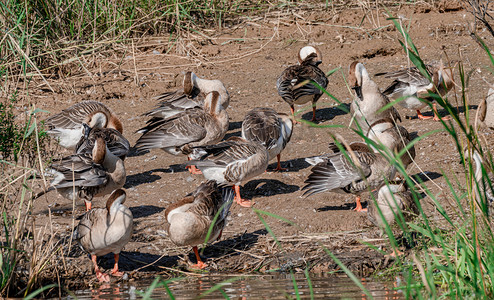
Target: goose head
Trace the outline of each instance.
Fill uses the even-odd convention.
[[[112,192],[112,193],[107,200],[106,205],[106,207],[108,214],[112,214],[118,207],[119,206],[125,202],[126,198],[126,192],[122,189],[118,189]]]
[[[193,81],[193,77],[197,77],[196,76],[193,72],[187,71],[189,72],[186,72],[184,77],[183,84],[184,93],[188,95],[192,95],[192,94],[194,87]]]
[[[348,82],[350,86],[355,92],[357,96],[360,100],[363,100],[362,93],[362,86],[363,80],[369,76],[365,68],[362,63],[357,62],[359,61],[355,61],[350,65],[349,72]]]
[[[105,140],[101,137],[98,137],[95,142],[94,149],[93,147],[92,154],[93,162],[97,164],[103,164],[103,163],[105,159],[107,149]]]
[[[306,61],[310,61],[310,63],[316,66],[317,66],[322,63],[322,54],[319,49],[313,46],[304,46],[306,47],[301,48],[298,55],[298,59],[300,64],[301,64]]]

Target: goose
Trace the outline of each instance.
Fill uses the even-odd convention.
[[[84,199],[87,212],[91,207],[91,201],[93,197],[105,196],[117,189],[122,188],[126,180],[126,173],[123,161],[108,150],[105,141],[102,137],[98,137],[95,141],[93,150],[91,154],[76,154],[62,158],[60,161],[53,162],[47,170],[47,174],[54,177],[48,190],[39,193],[34,197],[37,198],[47,192],[55,189],[64,197],[74,201],[79,198]]]
[[[405,128],[394,123],[393,119],[387,118],[382,119],[378,120],[371,125],[366,135],[369,138],[374,141],[378,144],[380,144],[389,149],[396,154],[406,147],[412,140],[412,139],[409,133]],[[406,151],[401,158],[403,164],[406,169],[409,164],[414,160],[416,154],[414,145]],[[377,150],[372,147],[375,153]]]
[[[432,118],[436,121],[441,120],[438,116],[435,101],[433,104],[434,117],[429,117],[423,116],[420,110],[428,106],[428,102],[433,102],[433,98],[429,97],[429,93],[438,93],[441,97],[446,95],[450,91],[454,85],[453,76],[453,72],[451,68],[446,68],[441,60],[439,64],[425,65],[426,69],[432,80],[432,82],[420,72],[418,68],[414,67],[399,70],[392,72],[379,73],[375,75],[395,80],[382,92],[394,100],[404,97],[407,97],[398,104],[408,109],[416,110],[418,118],[422,120]],[[450,115],[441,119],[444,120],[450,120]]]
[[[206,96],[205,104],[204,108],[196,108],[188,109],[170,118],[166,119],[156,117],[148,121],[148,125],[137,132],[143,133],[136,143],[135,147],[140,151],[156,148],[160,148],[166,152],[174,155],[189,154],[190,147],[207,145],[216,143],[222,140],[225,135],[229,125],[228,115],[221,105],[219,92],[213,91]],[[194,174],[200,174],[193,165],[188,170]]]
[[[202,260],[198,252],[197,246],[208,242],[212,242],[220,239],[222,231],[226,224],[226,219],[234,197],[232,188],[220,187],[213,179],[201,184],[192,194],[191,194],[168,207],[165,212],[165,217],[169,224],[168,230],[168,235],[172,241],[178,246],[193,246],[193,250],[197,259],[197,264],[192,267],[202,269],[207,266]],[[206,241],[207,234],[217,214],[219,214],[213,226],[208,240]]]
[[[100,137],[104,139],[107,147],[111,153],[119,157],[123,161],[126,157],[130,150],[130,144],[128,140],[118,131],[112,128],[92,128],[88,125],[84,123],[83,125],[85,133],[78,143],[75,148],[75,154],[91,154],[95,144],[96,139]]]
[[[107,106],[100,102],[88,100],[89,101],[83,101],[63,110],[63,111],[46,119],[44,124],[48,127],[47,134],[57,140],[62,147],[73,150],[80,140],[83,135],[83,122],[94,128],[113,128],[123,134],[123,127],[121,122],[118,118]]]
[[[488,94],[486,98],[484,98],[479,106],[478,111],[479,109],[479,118],[482,123],[483,126],[492,129],[494,129],[494,89],[490,88],[489,89]]]
[[[230,184],[234,185],[236,203],[245,207],[251,207],[253,204],[251,200],[242,199],[240,195],[240,183],[261,174],[266,170],[268,163],[268,152],[264,146],[256,142],[248,141],[240,137],[230,137],[227,141],[214,145],[196,147],[192,148],[191,157],[193,159],[186,164],[190,165],[194,165],[199,168],[206,179],[211,180],[215,180],[220,184]]]
[[[308,183],[301,189],[305,191],[303,196],[308,196],[327,191],[339,193],[349,193],[357,195],[355,211],[363,211],[360,201],[361,199],[360,194],[368,190],[373,190],[380,186],[385,179],[392,180],[396,172],[396,168],[392,165],[382,156],[378,153],[373,153],[365,143],[354,142],[349,145],[346,154],[340,152],[338,147],[334,144],[330,144],[331,153],[318,157],[305,159],[307,162],[314,165],[311,170],[311,173],[305,183]],[[351,161],[346,156],[347,154]]]
[[[277,87],[278,93],[290,106],[293,118],[295,111],[294,104],[301,105],[311,101],[313,105],[313,115],[312,122],[316,122],[316,103],[324,92],[310,82],[315,82],[325,90],[328,84],[328,80],[324,72],[318,67],[322,62],[322,54],[316,47],[310,46],[306,46],[300,49],[298,56],[299,65],[290,66],[283,71],[277,80]]]
[[[474,178],[477,184],[474,188],[478,201],[481,201],[482,198],[485,198],[489,206],[494,202],[494,177],[492,173],[488,173],[484,176],[482,168],[484,167],[487,172],[489,172],[488,168],[484,164],[484,160],[480,154],[477,150],[473,150],[471,156],[469,150],[465,149],[463,156],[473,158],[475,165],[475,169]]]
[[[125,245],[130,241],[133,230],[133,215],[129,208],[123,205],[127,196],[123,189],[116,189],[109,197],[106,203],[106,208],[94,208],[88,211],[83,217],[73,233],[73,239],[76,240],[83,250],[90,254],[94,267],[97,278],[101,282],[109,282],[109,276],[101,271],[96,263],[97,256],[102,256],[113,252],[115,262],[114,267],[111,271],[111,275],[120,277],[125,274],[118,269],[119,254]]]
[[[162,94],[154,98],[159,101],[160,101],[157,107],[143,114],[145,116],[167,118],[169,118],[186,110],[192,108],[202,107],[205,96],[213,91],[217,91],[220,95],[220,102],[225,111],[229,105],[230,100],[230,96],[224,84],[219,80],[209,80],[200,78],[194,73],[189,71],[184,74],[183,88],[176,91]]]
[[[287,114],[279,113],[270,108],[255,108],[248,112],[242,123],[242,136],[245,140],[257,142],[263,145],[268,150],[268,160],[271,160],[275,157],[277,157],[277,167],[273,171],[282,171],[287,169],[281,167],[280,160],[280,154],[284,149],[291,138],[293,127],[293,121]]]
[[[375,82],[371,80],[367,71],[363,64],[355,61],[350,66],[348,80],[349,84],[355,92],[356,97],[355,97],[351,104],[351,114],[362,130],[364,132],[368,131],[370,125],[376,121],[385,118],[389,118],[395,121],[401,121],[401,118],[396,108],[392,107],[381,112],[380,111],[383,107],[390,103],[390,100],[386,96],[382,94],[379,88]]]
[[[409,221],[419,213],[418,208],[406,183],[404,182],[400,183],[390,182],[388,185],[384,184],[373,193],[374,197],[370,199],[368,209],[368,219],[375,225],[384,230],[386,223],[390,226],[394,224],[400,211],[405,218],[405,221]],[[381,217],[379,210],[380,210],[384,218]]]

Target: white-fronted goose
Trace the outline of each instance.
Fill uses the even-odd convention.
[[[110,253],[114,253],[115,264],[111,272],[112,276],[121,276],[124,274],[118,270],[119,254],[123,248],[130,240],[133,229],[133,215],[129,208],[123,205],[127,196],[123,189],[116,189],[109,197],[106,203],[106,208],[95,208],[88,211],[82,218],[79,224],[75,229],[73,237],[85,251],[91,255],[91,259],[93,263],[96,275],[100,282],[109,282],[109,276],[100,271],[96,261],[97,256],[102,256]]]
[[[382,94],[375,82],[371,80],[368,73],[363,64],[356,61],[350,65],[348,81],[351,88],[355,90],[356,96],[352,102],[351,107],[351,113],[355,121],[357,122],[364,133],[368,131],[370,125],[376,121],[385,118],[390,118],[396,122],[399,121],[401,122],[401,118],[397,110],[393,106],[381,112],[380,111],[383,107],[390,103],[390,101],[386,96]]]
[[[251,141],[260,143],[267,149],[269,157],[268,160],[271,160],[275,157],[277,157],[277,167],[273,171],[281,171],[286,169],[281,167],[280,160],[280,154],[286,146],[292,136],[293,123],[292,119],[286,114],[278,113],[274,110],[270,108],[255,108],[247,113],[242,123],[242,138]]]
[[[304,192],[304,196],[308,196],[327,191],[341,193],[351,193],[357,195],[355,211],[362,211],[362,207],[360,201],[360,194],[368,190],[373,190],[380,186],[385,179],[392,180],[396,172],[396,168],[389,163],[384,157],[377,153],[373,153],[365,143],[352,143],[347,150],[346,154],[352,161],[348,160],[344,153],[340,152],[338,147],[334,144],[330,144],[330,149],[332,153],[317,157],[306,159],[309,163],[317,163],[311,170],[311,173],[306,181],[307,185],[303,187]]]
[[[111,153],[123,160],[125,159],[130,150],[130,144],[128,140],[118,131],[114,129],[110,128],[90,128],[87,124],[83,124],[85,131],[83,136],[75,148],[75,154],[91,154],[95,144],[96,139],[102,137],[105,141],[106,145]]]
[[[491,129],[494,129],[494,89],[491,88],[490,87],[486,98],[484,98],[479,106],[478,111],[479,109],[479,118],[482,123],[482,125]]]
[[[204,108],[197,108],[189,109],[170,118],[166,119],[156,117],[150,120],[147,126],[139,130],[143,134],[136,143],[136,149],[141,150],[147,150],[155,148],[159,148],[173,155],[185,154],[189,154],[190,147],[207,145],[216,143],[222,140],[225,135],[229,125],[228,115],[220,103],[220,97],[218,92],[214,91],[207,95]],[[199,173],[194,168],[190,168],[191,173]]]
[[[429,93],[437,93],[443,96],[447,94],[454,85],[453,76],[453,72],[451,68],[446,68],[441,60],[438,64],[430,65],[426,65],[426,69],[431,78],[432,82],[415,67],[408,68],[392,72],[377,73],[376,76],[383,76],[395,80],[382,92],[394,100],[400,98],[407,97],[398,103],[405,108],[416,110],[418,119],[432,119],[421,114],[420,110],[428,106],[427,101],[433,102],[433,98],[429,97]],[[433,119],[437,122],[439,119],[437,112],[435,101],[433,104],[434,115]],[[442,120],[448,120],[451,116],[447,116]]]
[[[47,134],[57,139],[61,146],[68,149],[74,149],[77,144],[80,140],[83,134],[83,122],[93,128],[113,128],[123,134],[123,128],[122,124],[118,118],[108,107],[101,103],[96,101],[83,101],[65,109],[61,112],[46,119],[45,124],[48,128]]]
[[[277,79],[277,87],[278,93],[290,106],[293,117],[295,112],[294,104],[301,105],[311,101],[313,105],[313,116],[312,121],[315,122],[317,121],[315,114],[316,108],[316,103],[324,92],[310,82],[315,82],[325,90],[328,84],[328,80],[325,73],[317,66],[322,63],[322,54],[316,47],[310,46],[305,46],[299,51],[298,58],[300,64],[291,66],[285,69]]]
[[[197,246],[202,244],[219,240],[223,229],[226,224],[226,219],[234,197],[234,193],[231,187],[219,187],[215,181],[210,180],[202,184],[191,194],[179,201],[171,205],[166,209],[165,214],[167,220],[169,224],[168,230],[168,234],[173,243],[179,246],[192,246],[197,259],[197,264],[192,266],[201,269],[206,267],[199,254]],[[219,211],[219,214],[207,241],[206,240],[209,229],[212,224],[215,217]]]
[[[219,80],[209,80],[200,78],[192,72],[186,72],[184,76],[183,88],[173,92],[169,92],[160,95],[154,98],[160,101],[158,106],[150,111],[143,114],[146,116],[169,118],[188,109],[203,106],[203,100],[205,99],[206,95],[214,91],[218,92],[220,96],[220,102],[224,110],[229,106],[230,98],[229,94],[223,83]]]
[[[248,207],[252,206],[252,201],[242,199],[240,195],[240,183],[261,174],[266,170],[268,163],[268,154],[266,149],[261,144],[243,139],[239,137],[232,137],[226,141],[215,145],[198,147],[194,147],[190,156],[193,160],[189,161],[188,164],[197,166],[202,172],[205,178],[209,180],[214,180],[221,184],[230,184],[234,185],[236,202],[241,206]]]
[[[55,189],[64,197],[71,200],[75,200],[79,198],[85,200],[86,210],[91,210],[91,201],[93,197],[104,196],[109,194],[115,190],[123,187],[126,180],[126,174],[123,161],[109,151],[103,138],[99,137],[95,141],[92,154],[77,154],[66,157],[52,163],[46,172],[55,177],[51,183],[48,191]],[[35,197],[39,197],[46,192],[42,192]]]
[[[411,141],[411,137],[408,131],[403,127],[396,124],[392,119],[388,118],[384,118],[373,123],[367,132],[366,136],[377,143],[377,144],[381,144],[385,147],[389,149],[396,154],[406,147]],[[414,146],[412,146],[401,158],[403,164],[405,168],[412,162],[416,155]]]

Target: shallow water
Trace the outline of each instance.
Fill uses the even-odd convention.
[[[223,276],[204,276],[193,278],[189,277],[167,283],[168,288],[176,299],[191,299],[199,297],[205,299],[297,299],[297,293],[294,288],[293,277],[289,274],[280,274],[282,275],[233,277]],[[311,281],[314,298],[319,299],[366,299],[365,295],[351,280],[346,278],[322,277],[311,274]],[[123,282],[115,284],[102,286],[96,289],[75,292],[77,299],[139,299],[148,289],[152,282]],[[393,290],[393,283],[382,283],[363,279],[362,283],[375,299],[401,299],[404,295],[399,291]],[[302,274],[295,274],[295,280],[300,298],[309,299],[311,294],[307,279]],[[152,289],[151,298],[156,299],[170,298],[166,288],[162,285]],[[211,292],[211,288],[221,283],[221,288]]]

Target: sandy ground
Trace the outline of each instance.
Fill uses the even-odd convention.
[[[289,106],[278,96],[275,85],[277,77],[287,66],[295,64],[298,50],[306,44],[318,45],[323,54],[323,71],[341,68],[329,78],[328,91],[348,106],[353,97],[344,80],[350,63],[355,60],[362,61],[371,75],[408,66],[406,55],[398,42],[399,34],[384,16],[383,10],[354,8],[335,12],[315,10],[280,13],[279,17],[267,18],[188,36],[179,45],[183,55],[167,53],[169,45],[166,37],[147,38],[125,53],[116,52],[113,57],[97,59],[86,68],[75,71],[67,78],[49,81],[56,93],[40,87],[31,90],[30,101],[53,114],[82,100],[98,100],[109,106],[123,121],[125,135],[133,145],[140,135],[134,132],[145,124],[146,118],[140,115],[157,105],[152,96],[179,88],[185,71],[190,70],[207,79],[220,79],[230,91],[230,129],[226,137],[240,135],[241,122],[245,114],[254,107],[270,107],[280,112],[289,112]],[[329,133],[339,134],[349,141],[359,141],[357,135],[347,128],[313,128],[306,125],[296,125],[290,142],[282,155],[282,165],[290,170],[280,173],[266,173],[243,184],[242,195],[257,202],[254,208],[276,214],[296,223],[299,228],[265,215],[265,220],[281,242],[282,248],[278,247],[254,211],[234,204],[221,240],[206,248],[203,255],[209,266],[207,271],[211,273],[240,273],[271,270],[275,268],[301,270],[310,264],[314,272],[337,270],[336,266],[319,245],[325,245],[361,276],[367,276],[389,264],[385,258],[360,242],[367,241],[379,246],[387,246],[386,239],[379,236],[379,230],[371,225],[365,213],[354,212],[354,196],[324,192],[305,199],[301,191],[310,169],[304,158],[325,153],[331,139]],[[128,195],[126,203],[132,210],[135,220],[135,230],[131,241],[124,249],[120,266],[134,279],[161,273],[188,272],[184,254],[195,263],[191,248],[177,248],[166,236],[164,212],[167,206],[190,192],[205,179],[200,175],[191,175],[184,169],[185,157],[175,156],[157,150],[140,156],[132,155],[126,159],[127,179],[125,186]],[[425,61],[444,59],[463,60],[467,71],[473,70],[469,91],[470,108],[475,109],[489,89],[482,79],[489,59],[469,35],[466,23],[474,19],[467,11],[459,9],[452,3],[438,8],[425,5],[396,7],[392,13],[405,17],[404,24],[410,24],[412,37]],[[448,207],[448,190],[442,172],[461,181],[459,158],[452,140],[446,132],[438,132],[418,143],[416,162],[407,170],[412,174],[420,174],[426,185]],[[52,191],[35,202],[33,214],[36,228],[41,229],[50,224],[57,237],[67,241],[72,229],[72,203]],[[63,280],[83,276],[89,282],[94,282],[90,260],[74,246],[69,252],[65,245],[65,253],[57,258],[64,263],[50,267],[59,270]],[[318,103],[317,116],[324,120],[319,124],[348,126],[351,118],[329,97],[323,96]],[[440,123],[404,117],[415,116],[415,112],[397,107],[403,118],[402,126],[420,135],[443,127]],[[439,216],[428,198],[424,198],[421,203],[432,220]],[[109,254],[98,261],[105,268],[112,268],[113,258]],[[390,81],[376,76],[375,81],[384,89]],[[75,218],[83,214],[84,207],[82,201],[76,206]],[[95,207],[103,207],[106,199],[98,198],[92,201]],[[453,91],[448,95],[451,103],[458,103],[459,96]],[[309,121],[312,112],[308,109],[300,115]],[[489,45],[493,38],[481,32]],[[486,139],[493,140],[485,131]],[[73,285],[82,284],[76,280]]]

